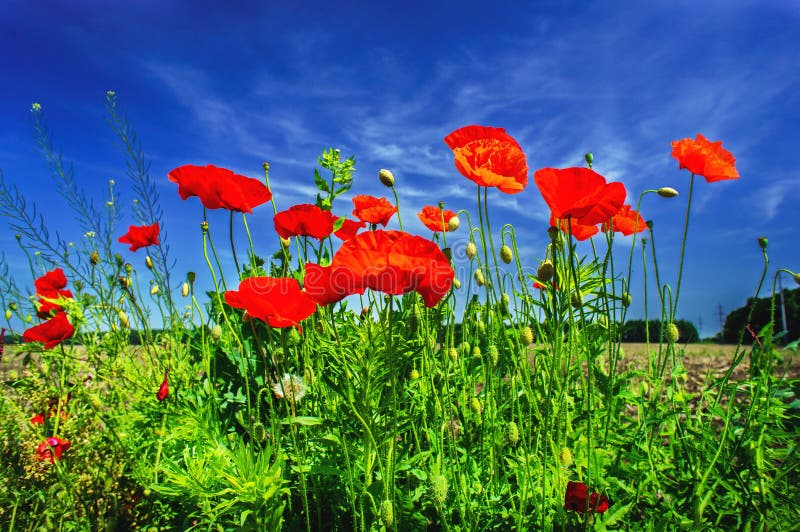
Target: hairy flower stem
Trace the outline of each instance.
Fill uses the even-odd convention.
[[[689,224],[690,210],[693,192],[693,185],[695,177],[695,173],[691,173],[686,211],[684,228],[681,246],[681,250],[676,287],[674,300],[670,311],[669,320],[673,322],[676,313],[681,284],[687,236]]]
[[[233,260],[235,266],[237,271],[237,277],[241,280],[241,270],[237,255],[236,250],[234,239],[233,220],[233,211],[231,211],[229,217],[229,237]]]
[[[393,185],[392,187],[392,191],[395,199],[395,205],[397,209],[397,214],[399,226],[401,231],[403,231],[403,225],[401,217],[401,212],[399,200],[399,197],[397,193],[396,189]]]

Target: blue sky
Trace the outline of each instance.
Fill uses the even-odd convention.
[[[407,230],[428,235],[413,213],[442,199],[450,209],[475,209],[475,187],[455,170],[451,153],[442,140],[451,130],[473,123],[507,128],[525,150],[531,172],[530,186],[519,195],[489,194],[494,227],[513,222],[520,238],[523,261],[534,266],[545,252],[548,211],[532,180],[536,168],[581,166],[586,150],[595,154],[595,169],[610,180],[624,181],[633,202],[644,189],[672,186],[682,193],[671,201],[647,195],[641,208],[645,218],[654,220],[662,279],[674,286],[689,177],[670,156],[670,141],[701,133],[719,141],[736,156],[741,180],[713,183],[697,180],[678,317],[701,322],[704,336],[719,330],[718,304],[727,314],[754,292],[762,264],[756,238],[767,234],[772,268],[800,269],[796,208],[800,195],[797,147],[800,136],[800,3],[790,0],[664,1],[392,3],[380,2],[168,2],[37,2],[6,0],[0,8],[0,170],[44,211],[50,226],[59,228],[67,240],[81,238],[57,196],[33,141],[29,110],[32,102],[41,102],[56,145],[74,166],[78,183],[102,206],[107,179],[115,179],[127,204],[124,160],[105,121],[103,102],[106,90],[116,90],[139,134],[160,190],[169,244],[180,273],[193,269],[203,276],[198,225],[202,215],[197,198],[181,201],[166,172],[182,164],[213,164],[260,178],[262,161],[270,161],[273,190],[280,209],[313,200],[313,167],[323,147],[335,146],[358,160],[354,193],[388,195],[375,176],[381,167],[395,172]],[[270,207],[258,209],[249,223],[256,233],[256,248],[265,255],[275,247]],[[0,248],[21,284],[32,283],[9,230],[0,233]],[[226,214],[212,211],[210,221],[226,224]],[[630,239],[619,239],[620,257],[626,257]],[[349,214],[349,200],[333,210]],[[127,260],[142,259],[119,246]],[[641,289],[634,280],[634,301]],[[633,315],[642,314],[640,298]]]

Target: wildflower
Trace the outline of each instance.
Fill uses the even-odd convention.
[[[385,186],[389,188],[393,188],[395,184],[395,179],[392,172],[386,169],[380,169],[378,175],[380,182]]]
[[[626,195],[624,184],[616,182],[607,183],[603,176],[587,168],[575,167],[563,169],[544,168],[537,171],[533,177],[545,201],[551,209],[552,217],[558,220],[572,219],[582,225],[592,226],[606,221],[616,214],[622,206]]]
[[[38,278],[34,282],[38,299],[37,302],[37,316],[42,319],[49,318],[53,312],[59,312],[63,311],[60,300],[73,298],[73,294],[68,290],[64,290],[67,284],[67,280],[62,269],[58,268],[50,271]]]
[[[521,192],[526,186],[528,179],[528,168],[525,155],[517,141],[501,128],[472,125],[455,130],[443,140],[453,150],[456,167],[460,173],[480,186],[497,187],[500,191],[510,194]]]
[[[602,513],[608,510],[610,503],[609,499],[605,496],[594,493],[589,494],[588,486],[584,483],[569,481],[565,493],[565,509],[582,513],[586,512],[587,508],[587,497],[588,499],[588,512]]]
[[[306,384],[303,377],[287,373],[285,373],[279,382],[273,383],[273,391],[277,399],[286,399],[293,403],[299,401],[306,395]]]
[[[678,192],[676,189],[669,187],[662,187],[657,190],[657,194],[662,197],[666,198],[670,198],[678,196]]]
[[[625,237],[635,233],[643,232],[647,229],[647,225],[644,220],[638,212],[631,209],[631,205],[623,205],[618,212],[610,220],[610,225],[607,221],[602,224],[602,230],[606,232],[611,230],[622,233]]]
[[[701,175],[709,182],[739,178],[739,174],[735,167],[735,158],[730,152],[723,148],[721,141],[711,142],[701,134],[697,134],[694,140],[687,138],[672,142],[672,157],[679,161],[679,169],[686,169],[696,175]]]
[[[379,224],[385,227],[390,219],[397,211],[397,207],[393,205],[384,197],[380,198],[367,195],[358,195],[352,199],[354,206],[353,215],[363,222],[377,225]]]
[[[47,321],[24,331],[23,338],[23,342],[40,342],[44,343],[44,348],[49,349],[58,345],[63,341],[72,337],[74,333],[74,328],[68,320],[65,312],[61,311]]]
[[[42,461],[48,461],[51,463],[61,459],[63,453],[70,448],[71,444],[69,441],[56,437],[49,437],[40,443],[37,449],[37,457]]]
[[[511,248],[507,245],[503,245],[500,249],[499,255],[501,259],[505,264],[509,264],[513,258],[513,252]]]
[[[225,302],[232,307],[246,310],[248,316],[267,322],[270,326],[278,328],[293,326],[300,329],[299,322],[309,317],[316,309],[316,303],[306,292],[301,289],[297,280],[293,278],[251,277],[241,281],[237,290],[229,290],[225,292]]]
[[[153,225],[139,226],[130,225],[127,233],[117,240],[121,243],[130,244],[130,251],[135,251],[143,247],[159,244],[159,225],[156,221]]]
[[[168,173],[169,180],[178,184],[178,192],[183,201],[192,195],[200,198],[202,204],[209,209],[217,209],[221,208],[237,212],[252,213],[252,209],[270,200],[272,195],[268,187],[256,179],[237,174],[227,169],[210,165],[204,166],[186,165],[174,169]]]
[[[432,206],[425,206],[417,215],[420,220],[429,230],[436,232],[450,232],[449,221],[456,217],[456,212],[449,210],[444,210],[438,207]]]
[[[292,236],[309,236],[321,240],[327,237],[333,232],[334,224],[334,218],[330,211],[323,210],[315,205],[307,204],[298,204],[276,214],[273,219],[275,229],[282,238],[288,238]]]
[[[340,239],[344,241],[351,239],[357,234],[359,230],[366,227],[366,222],[351,220],[344,218],[334,216],[334,234]],[[339,229],[335,229],[337,224],[339,223],[338,220],[343,220],[340,225]]]
[[[168,377],[168,372],[165,372],[164,375],[163,380],[156,395],[157,401],[164,401],[167,397],[169,392]]]

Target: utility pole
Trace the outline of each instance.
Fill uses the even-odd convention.
[[[718,304],[718,308],[717,313],[719,320],[720,326],[720,330],[724,329],[723,312],[721,304]]]
[[[698,333],[702,338],[702,332],[703,328],[702,323],[702,315],[698,315]],[[697,339],[700,340],[700,338]]]

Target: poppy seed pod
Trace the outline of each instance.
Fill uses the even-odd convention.
[[[468,259],[473,259],[477,254],[477,247],[475,243],[473,242],[469,242],[466,247],[465,249],[465,253]]]
[[[581,307],[583,302],[583,296],[580,291],[576,291],[571,294],[570,298],[570,302],[572,306],[572,307],[577,309]]]
[[[395,184],[395,179],[392,172],[387,169],[380,169],[378,175],[380,182],[385,186],[389,188],[393,188]]]
[[[448,221],[448,231],[452,232],[458,229],[460,225],[460,219],[456,216],[452,216]]]
[[[12,311],[9,309],[8,308],[5,312],[5,316],[6,320],[10,320],[13,315]]]
[[[16,312],[18,310],[18,306],[16,302],[11,302],[8,304],[8,308],[11,310]]]
[[[124,266],[124,268],[125,272],[129,274],[132,273],[133,268],[131,264],[130,263],[126,263]]]
[[[666,198],[670,198],[678,196],[678,192],[676,189],[669,187],[662,187],[657,190],[657,194],[662,197]]]
[[[485,278],[482,270],[479,269],[474,272],[474,277],[477,285],[480,286],[484,286],[485,282]]]
[[[203,233],[207,232],[209,228],[209,224],[207,221],[203,220],[200,225],[201,225],[201,229]]]
[[[768,243],[768,239],[766,236],[762,236],[757,239],[760,248],[764,251],[766,251]]]
[[[520,330],[519,335],[519,339],[521,343],[525,346],[532,344],[534,337],[532,329],[527,325]]]
[[[194,283],[196,278],[196,273],[193,271],[188,271],[187,274],[186,278],[189,283]]]
[[[554,266],[552,261],[546,260],[541,262],[537,270],[536,276],[539,281],[545,282],[549,281],[553,277],[554,271]]]
[[[503,245],[500,250],[499,254],[501,259],[505,264],[509,264],[513,258],[513,252],[511,248],[507,245]]]
[[[481,414],[482,412],[483,407],[480,401],[477,397],[473,397],[472,399],[471,397],[469,408],[476,414]]]
[[[480,358],[482,354],[480,347],[476,345],[476,346],[473,347],[472,352],[472,356],[476,358]]]
[[[589,152],[587,152],[586,154],[585,152],[584,158],[587,164],[591,167],[593,163],[593,153]]]
[[[670,344],[674,344],[678,341],[680,336],[680,332],[677,326],[674,322],[671,322],[666,325],[665,332],[665,336],[667,340]]]

